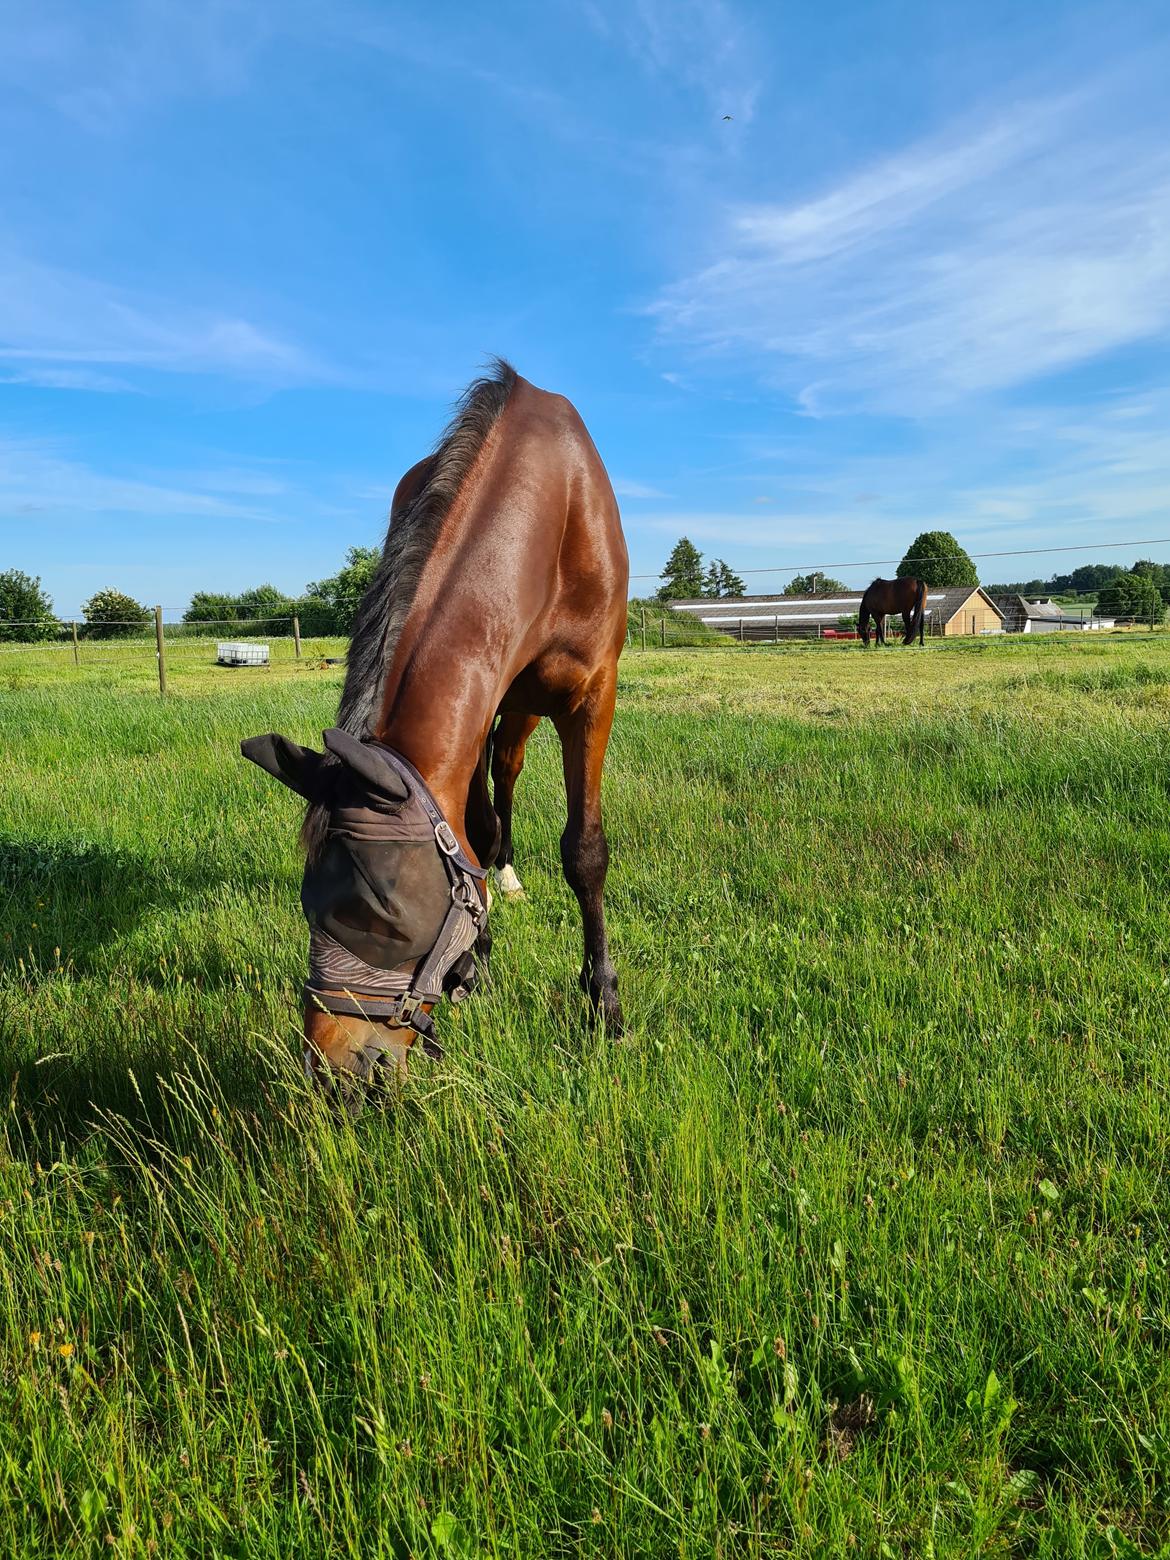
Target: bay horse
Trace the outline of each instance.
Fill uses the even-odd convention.
[[[910,645],[917,634],[919,644],[923,644],[923,630],[928,588],[924,580],[910,576],[888,580],[880,578],[873,580],[863,594],[858,612],[858,626],[861,639],[866,646],[870,644],[869,621],[873,619],[878,644],[884,646],[886,642],[885,621],[887,614],[897,612],[902,614],[904,627],[903,645]]]
[[[337,727],[325,733],[324,755],[272,734],[242,743],[244,753],[305,798],[303,907],[310,926],[310,974],[303,1001],[306,1066],[320,1081],[346,1073],[371,1081],[385,1064],[401,1070],[416,1039],[436,1051],[431,1013],[444,994],[459,1001],[475,981],[474,956],[488,957],[486,870],[496,865],[504,894],[521,893],[512,853],[513,794],[531,734],[543,716],[552,719],[562,747],[568,818],[560,843],[563,872],[579,903],[585,939],[580,984],[609,1030],[620,1031],[623,1019],[602,904],[609,852],[601,814],[601,780],[627,623],[628,556],[612,484],[581,418],[567,399],[535,387],[500,359],[467,389],[432,453],[408,470],[396,486],[382,559],[356,613]]]

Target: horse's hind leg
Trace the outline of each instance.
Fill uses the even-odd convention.
[[[584,959],[580,980],[593,1005],[610,1029],[620,1033],[623,1023],[616,973],[609,955],[604,917],[603,894],[608,862],[608,846],[601,819],[601,772],[613,718],[616,689],[616,665],[604,669],[575,710],[554,720],[561,740],[568,809],[567,826],[560,840],[564,876],[578,899],[583,919]]]
[[[903,646],[907,646],[911,644],[913,640],[915,631],[914,614],[913,608],[909,611],[902,613],[904,629]]]
[[[501,892],[508,898],[519,899],[525,897],[522,884],[514,869],[512,828],[514,787],[524,764],[526,743],[539,722],[539,717],[508,713],[501,716],[494,736],[491,765],[495,811],[499,818],[501,829],[500,845],[495,858]]]

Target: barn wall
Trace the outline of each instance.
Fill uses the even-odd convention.
[[[949,637],[965,635],[1002,632],[1004,627],[1003,620],[993,607],[977,596],[969,600],[944,626],[944,634]]]

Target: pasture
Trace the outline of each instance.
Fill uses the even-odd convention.
[[[280,657],[269,671],[215,672],[197,643],[175,647],[165,703],[148,654],[119,649],[74,671],[58,649],[0,651],[0,1065],[6,1113],[0,1165],[0,1551],[19,1556],[1037,1556],[1150,1557],[1170,1541],[1170,1202],[1170,797],[1167,786],[1170,636],[1055,636],[884,650],[807,645],[626,653],[606,780],[610,932],[630,1028],[621,1041],[587,1029],[579,990],[580,917],[558,869],[563,796],[556,739],[542,726],[517,791],[517,863],[529,902],[495,905],[492,989],[440,1018],[447,1059],[419,1067],[388,1107],[341,1123],[305,1090],[294,1031],[304,952],[294,801],[237,756],[239,738],[274,728],[316,746],[336,707],[342,670]]]

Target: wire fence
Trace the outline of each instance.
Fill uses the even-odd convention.
[[[155,685],[164,696],[176,678],[185,686],[225,682],[243,672],[287,675],[297,671],[326,671],[343,665],[349,641],[343,636],[304,638],[298,615],[167,622],[160,606],[145,619],[89,623],[70,619],[0,620],[0,686],[18,686],[65,678],[130,686]],[[626,640],[629,650],[750,647],[796,640],[831,645],[857,641],[857,598],[766,597],[689,602],[683,611],[657,601],[630,602]],[[1165,614],[1151,607],[1148,617],[1103,619],[1096,614],[1096,593],[1062,592],[1058,621],[1030,621],[1027,632],[1158,631]],[[1010,634],[1024,630],[1024,622],[1003,618],[976,598],[948,618],[928,607],[924,633],[931,639]],[[901,637],[902,624],[896,619],[887,625],[891,641]]]
[[[342,668],[347,647],[345,638],[303,637],[297,615],[250,619],[220,619],[189,623],[164,621],[159,607],[146,622],[138,619],[91,624],[66,619],[6,620],[0,623],[0,686],[18,686],[60,679],[157,688],[164,696],[176,681],[185,686],[226,683],[244,674],[285,674]]]

